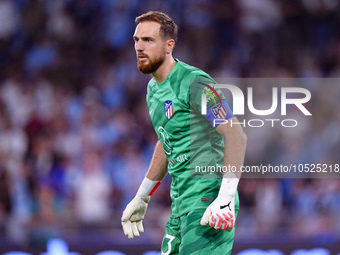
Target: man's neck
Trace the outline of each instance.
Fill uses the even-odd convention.
[[[152,74],[154,78],[157,83],[162,83],[168,76],[173,68],[176,64],[177,63],[172,56],[167,58],[166,59],[162,65],[158,68],[156,72],[152,73]]]

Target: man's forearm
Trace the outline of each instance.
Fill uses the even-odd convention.
[[[231,168],[234,167],[235,171],[236,170],[235,174],[239,179],[241,176],[241,167],[243,166],[244,162],[246,147],[246,137],[243,132],[239,133],[233,137],[228,137],[228,140],[227,138],[225,143],[224,160],[224,165]]]
[[[156,181],[161,181],[164,179],[168,172],[168,160],[164,152],[163,147],[160,141],[159,140],[156,144],[153,156],[148,170],[146,174],[146,177],[151,180]]]
[[[231,126],[233,127],[223,128],[223,125],[230,125],[228,124],[222,124],[217,127],[217,131],[223,135],[225,139],[224,161],[224,165],[227,169],[232,168],[236,170],[236,172],[233,172],[237,178],[241,178],[241,167],[243,166],[244,162],[245,155],[246,149],[247,138],[241,127],[237,125]]]

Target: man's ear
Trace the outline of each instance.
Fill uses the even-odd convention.
[[[166,53],[169,54],[173,51],[175,45],[175,41],[172,39],[168,39],[166,42]]]

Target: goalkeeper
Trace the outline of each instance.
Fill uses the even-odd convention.
[[[150,165],[145,177],[132,201],[126,207],[121,218],[124,233],[131,239],[144,231],[142,222],[152,195],[168,172],[172,178],[170,194],[172,200],[171,215],[166,227],[161,249],[162,254],[179,254],[183,255],[208,254],[231,254],[234,238],[236,217],[239,209],[239,202],[237,190],[240,174],[228,172],[210,174],[198,172],[196,166],[234,166],[239,170],[243,164],[246,147],[246,136],[239,125],[229,125],[231,119],[235,124],[237,120],[233,115],[221,91],[215,88],[216,82],[207,74],[199,69],[184,63],[171,56],[177,39],[177,26],[172,19],[162,12],[148,12],[136,18],[136,26],[134,38],[138,69],[144,74],[152,74],[153,78],[149,82],[147,90],[147,104],[153,125],[159,139],[156,145]],[[206,113],[202,114],[202,94],[207,98]],[[222,124],[215,126],[215,120]]]

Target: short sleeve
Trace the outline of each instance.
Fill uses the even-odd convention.
[[[222,120],[226,120],[234,116],[222,92],[219,88],[216,88],[216,82],[210,77],[199,76],[191,79],[190,84],[190,96],[189,100],[191,108],[195,111],[203,115],[211,124],[215,129],[218,125],[215,123],[222,123],[221,119]]]

